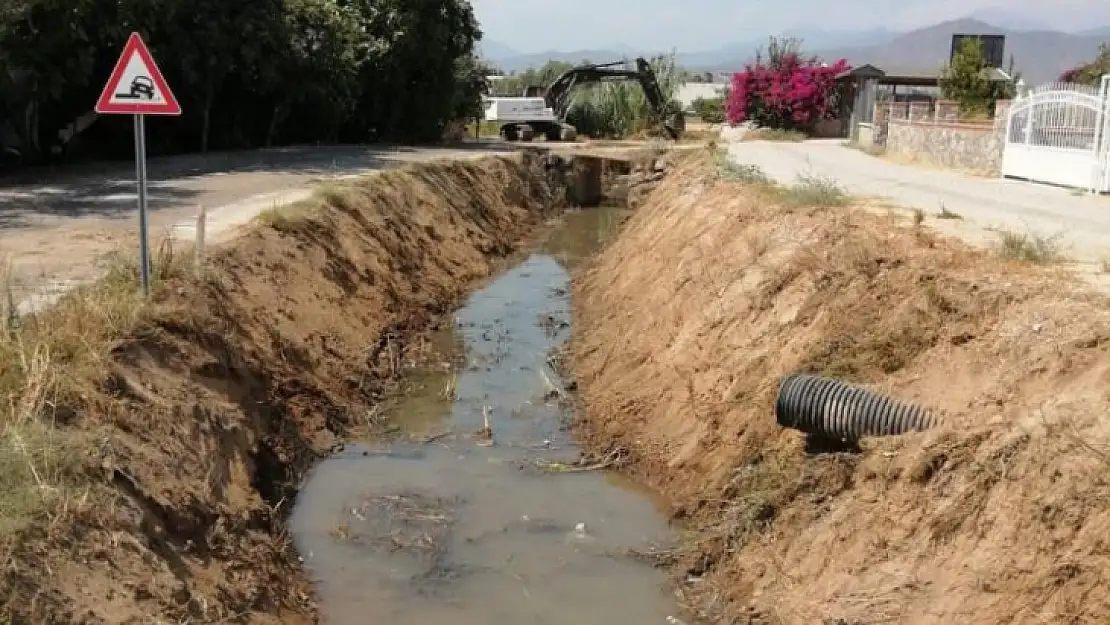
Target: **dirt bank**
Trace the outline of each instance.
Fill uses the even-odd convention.
[[[56,309],[6,328],[0,347],[0,393],[5,399],[2,520],[4,545],[3,614],[20,623],[299,623],[315,621],[314,600],[281,524],[302,471],[351,427],[379,427],[371,407],[421,351],[422,337],[537,226],[565,205],[569,167],[533,153],[507,158],[419,165],[321,191],[312,201],[262,214],[260,226],[212,255],[203,279],[191,278],[190,257],[161,250],[155,272],[160,278],[151,304],[143,307],[135,296],[134,272],[121,265],[99,286],[67,296]]]
[[[1065,272],[1003,260],[990,251],[974,251],[912,225],[853,209],[788,206],[760,188],[719,180],[707,157],[691,158],[652,195],[609,249],[576,279],[576,333],[571,361],[588,411],[580,432],[597,449],[620,445],[632,451],[631,471],[667,495],[693,532],[680,555],[679,586],[696,615],[717,623],[1096,623],[1110,615],[1110,481],[1106,478],[1109,457],[1110,301],[1085,292]],[[860,453],[804,453],[803,435],[776,427],[773,406],[778,376],[802,370],[858,382],[947,411],[943,425],[926,433],[864,441]]]

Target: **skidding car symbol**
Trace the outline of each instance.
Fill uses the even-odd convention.
[[[127,93],[116,93],[115,97],[124,99],[146,99],[150,100],[154,99],[154,84],[150,77],[140,75],[135,77],[131,82]]]

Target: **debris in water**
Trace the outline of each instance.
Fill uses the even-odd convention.
[[[478,445],[483,446],[491,446],[494,444],[493,435],[490,418],[491,407],[487,405],[482,407],[483,421],[483,427],[473,435],[479,440]]]
[[[603,458],[597,461],[591,462],[592,457],[586,455],[573,463],[566,463],[539,458],[530,459],[530,464],[537,469],[551,473],[570,473],[602,470],[618,468],[627,461],[628,451],[622,447],[615,447]]]
[[[451,502],[440,498],[414,493],[371,496],[359,507],[350,509],[351,522],[341,524],[331,533],[336,540],[360,544],[393,552],[402,551],[422,556],[434,558],[444,549],[447,537],[454,520]]]

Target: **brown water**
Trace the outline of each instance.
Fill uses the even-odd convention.
[[[630,556],[630,552],[646,552],[670,539],[667,524],[646,494],[601,471],[553,472],[544,462],[570,461],[578,454],[564,427],[568,414],[553,395],[563,384],[547,359],[568,337],[570,318],[566,269],[596,250],[622,216],[609,208],[570,213],[538,251],[470,298],[457,315],[453,330],[437,338],[441,347],[461,346],[454,366],[431,367],[419,377],[421,390],[392,408],[393,419],[415,439],[432,441],[396,443],[379,448],[352,448],[318,465],[301,492],[292,520],[294,538],[315,581],[324,622],[330,625],[400,624],[409,625],[611,625],[665,623],[677,612],[663,573]],[[472,435],[488,422],[493,432],[493,444]]]

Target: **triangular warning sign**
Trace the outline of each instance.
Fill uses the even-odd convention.
[[[95,107],[96,113],[107,114],[181,115],[181,108],[138,32],[134,32],[130,36],[118,61]]]

